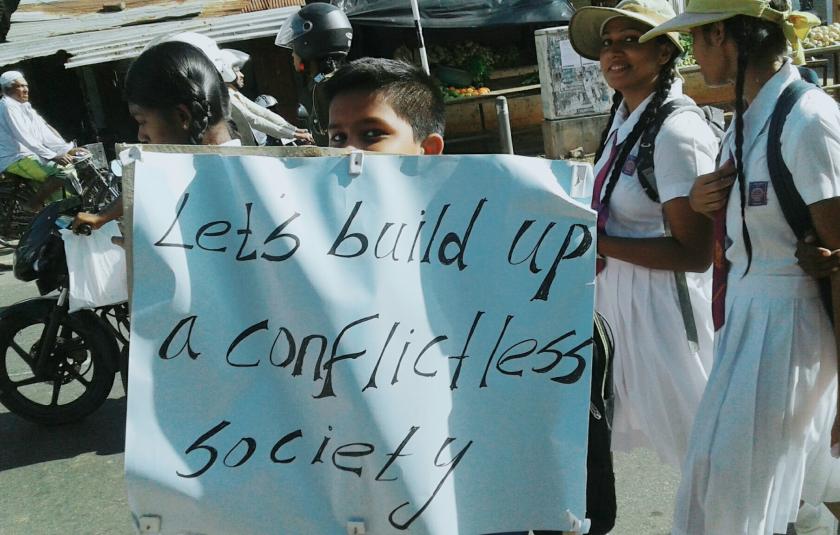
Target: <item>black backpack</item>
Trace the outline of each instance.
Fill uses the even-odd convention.
[[[723,138],[724,130],[724,115],[722,109],[708,106],[699,107],[692,101],[686,98],[677,98],[663,104],[658,111],[653,123],[642,135],[636,165],[638,179],[647,196],[656,203],[660,202],[654,167],[654,158],[655,140],[665,120],[675,112],[692,112],[698,115],[708,124],[719,141]]]
[[[781,149],[781,137],[785,122],[793,107],[807,91],[820,89],[815,85],[804,80],[796,80],[785,89],[779,98],[771,116],[768,134],[767,157],[768,168],[772,184],[779,202],[781,209],[788,224],[798,240],[802,240],[807,232],[813,229],[813,224],[807,206],[795,186],[791,172],[783,160]],[[821,299],[830,319],[833,320],[830,279],[824,278],[818,281]]]
[[[721,109],[707,106],[699,107],[691,100],[684,97],[665,102],[660,108],[651,126],[642,133],[636,164],[636,175],[646,195],[653,201],[660,204],[660,200],[654,167],[654,158],[655,140],[665,120],[674,113],[690,112],[699,115],[710,127],[718,140],[722,139],[724,131],[724,115]],[[675,281],[681,313],[686,333],[687,341],[696,348],[699,343],[699,336],[690,299],[689,290],[685,272],[674,272]],[[671,234],[666,222],[666,235]]]
[[[614,402],[612,368],[614,352],[612,334],[608,325],[601,315],[596,313],[594,320],[592,371],[588,441],[587,464],[586,517],[591,520],[590,535],[606,535],[614,526],[617,512],[615,482],[611,451],[611,427]]]
[[[614,348],[612,335],[609,326],[603,317],[596,312],[594,316],[592,364],[592,375],[587,452],[586,517],[591,521],[589,535],[607,535],[614,527],[617,511],[615,481],[611,449],[611,427],[614,402],[612,369]],[[533,535],[561,535],[565,532],[535,530]]]

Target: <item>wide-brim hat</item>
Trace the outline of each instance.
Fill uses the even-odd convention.
[[[820,20],[812,14],[806,12],[790,11],[780,11],[773,9],[768,0],[692,0],[684,13],[656,27],[641,37],[640,42],[645,42],[669,32],[687,32],[691,29],[726,20],[740,15],[758,18],[778,24],[782,29],[787,40],[791,46],[795,63],[800,64],[804,63],[804,54],[802,42],[812,27],[820,24]]]
[[[599,7],[584,7],[578,10],[570,21],[569,30],[570,41],[574,49],[583,57],[593,60],[598,60],[602,46],[602,34],[604,25],[614,18],[622,17],[641,22],[652,29],[674,18],[676,14],[667,0],[623,0],[615,8]],[[683,48],[679,41],[679,33],[667,33],[668,37],[682,54]]]
[[[659,36],[668,33],[687,33],[693,28],[726,20],[735,16],[737,13],[724,12],[694,13],[686,12],[658,26],[657,26],[645,34],[640,38],[640,42],[646,42]]]

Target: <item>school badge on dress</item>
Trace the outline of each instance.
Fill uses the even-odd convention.
[[[637,155],[629,155],[626,159],[622,170],[622,174],[629,176],[631,176],[635,173],[637,165]]]
[[[749,197],[748,206],[765,206],[768,202],[768,181],[762,181],[758,182],[749,182]]]

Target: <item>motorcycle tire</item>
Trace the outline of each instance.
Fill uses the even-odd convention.
[[[26,207],[26,202],[36,193],[30,185],[17,185],[4,179],[0,184],[0,238],[7,242],[18,240],[28,227],[36,214]]]
[[[45,425],[56,425],[74,422],[86,417],[102,405],[111,391],[118,365],[119,351],[113,337],[91,311],[81,311],[65,315],[61,322],[53,353],[54,360],[49,371],[40,377],[35,375],[33,355],[37,355],[48,317],[22,314],[16,317],[7,316],[0,324],[0,402],[11,412],[33,422]]]

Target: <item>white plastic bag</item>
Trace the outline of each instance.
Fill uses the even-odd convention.
[[[99,307],[126,301],[128,297],[125,252],[123,248],[110,242],[112,236],[121,236],[117,223],[112,221],[93,231],[89,236],[75,235],[72,231],[64,229],[60,231],[63,239],[70,280],[69,305],[70,313],[82,309]]]

